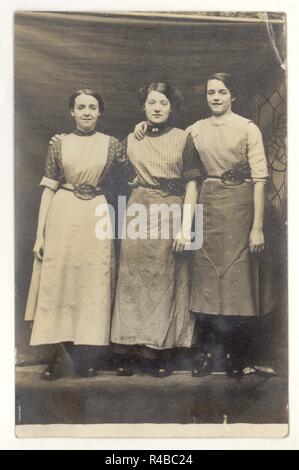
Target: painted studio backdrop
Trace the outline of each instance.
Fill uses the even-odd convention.
[[[121,138],[125,137],[143,117],[138,102],[138,88],[151,81],[170,81],[180,88],[185,99],[184,112],[177,125],[183,128],[208,114],[204,90],[205,79],[214,72],[225,71],[236,77],[242,91],[234,106],[234,111],[253,120],[262,129],[271,178],[268,188],[267,197],[269,205],[270,229],[275,248],[275,263],[280,302],[266,338],[266,354],[273,355],[277,363],[286,359],[286,337],[287,325],[286,302],[286,236],[285,232],[286,212],[286,152],[285,148],[286,128],[285,36],[283,16],[278,15],[267,22],[254,18],[243,18],[236,15],[224,16],[197,14],[127,14],[20,12],[15,15],[15,167],[16,273],[16,344],[18,364],[35,363],[46,359],[51,351],[45,347],[29,347],[30,325],[24,322],[24,314],[32,267],[38,209],[42,190],[39,185],[43,173],[49,138],[56,133],[72,131],[72,121],[68,112],[68,97],[78,88],[92,88],[98,90],[104,98],[106,109],[100,120],[100,129],[106,133]]]

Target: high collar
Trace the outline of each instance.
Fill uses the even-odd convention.
[[[84,132],[78,129],[76,129],[72,132],[76,135],[81,136],[90,136],[94,135],[97,131],[98,130],[94,129],[93,130],[88,132]]]
[[[174,127],[167,121],[168,122],[164,123],[158,125],[148,122],[148,125],[146,134],[150,137],[157,137],[167,133],[168,132]]]

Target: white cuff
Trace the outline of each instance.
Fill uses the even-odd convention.
[[[44,186],[49,188],[55,191],[58,189],[59,183],[58,181],[51,179],[47,177],[43,177],[40,183],[40,186]]]
[[[265,185],[267,182],[268,178],[266,177],[262,178],[252,178],[252,180],[254,184],[258,182],[259,182]]]

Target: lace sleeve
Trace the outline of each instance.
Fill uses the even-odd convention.
[[[41,186],[49,187],[51,189],[55,191],[58,189],[59,184],[65,181],[62,163],[61,152],[61,141],[56,143],[48,146],[48,150],[45,168],[44,175],[40,183]]]

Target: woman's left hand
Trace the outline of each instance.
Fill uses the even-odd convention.
[[[249,248],[251,253],[258,253],[264,250],[265,245],[264,234],[262,229],[258,229],[252,228],[249,239]]]
[[[181,231],[179,231],[173,242],[172,249],[173,251],[178,252],[182,252],[190,247],[191,243],[191,238],[187,238],[183,235]]]

